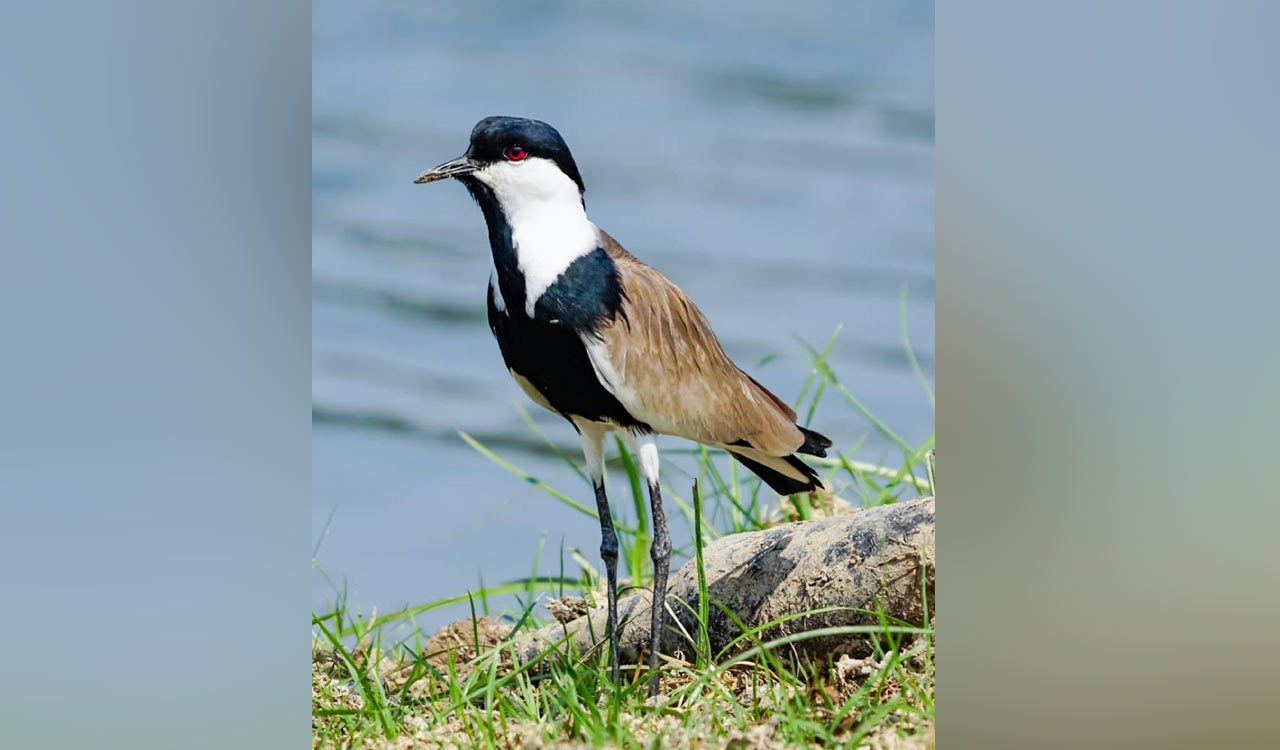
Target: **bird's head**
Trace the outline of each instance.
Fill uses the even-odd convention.
[[[502,204],[526,203],[531,201],[571,199],[580,202],[584,188],[581,176],[567,145],[555,128],[541,121],[522,118],[496,116],[483,119],[473,128],[468,149],[462,156],[423,172],[413,182],[423,184],[452,177],[472,188],[481,185],[490,188]]]

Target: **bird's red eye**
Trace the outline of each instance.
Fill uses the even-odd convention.
[[[521,161],[526,157],[527,153],[521,146],[511,146],[506,149],[505,154],[506,158],[511,161]]]

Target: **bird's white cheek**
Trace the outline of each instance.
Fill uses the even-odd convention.
[[[495,188],[495,178],[494,165],[473,172],[473,176],[480,182],[488,187]]]
[[[550,160],[537,157],[530,157],[520,162],[499,161],[494,163],[475,173],[477,179],[492,189],[503,204],[510,210],[519,210],[533,204],[548,202],[581,202],[577,185]]]
[[[496,191],[507,192],[519,189],[521,181],[519,171],[520,165],[507,162],[496,162],[474,173],[480,181]]]

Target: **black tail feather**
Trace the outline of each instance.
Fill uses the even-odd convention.
[[[733,457],[748,469],[757,475],[772,489],[777,493],[783,495],[799,494],[820,489],[823,485],[816,471],[794,455],[783,458],[788,464],[799,471],[806,477],[808,481],[803,481],[795,479],[737,453],[732,453]]]
[[[801,426],[797,425],[804,437],[804,442],[801,447],[796,450],[801,453],[822,457],[826,457],[826,449],[832,446],[832,441],[828,438],[816,432]]]

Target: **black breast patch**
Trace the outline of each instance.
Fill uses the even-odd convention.
[[[623,291],[616,266],[601,247],[574,260],[536,301],[534,309],[534,319],[564,326],[578,332],[594,332],[603,323],[622,313]]]
[[[549,299],[546,294],[537,302],[535,318],[529,319],[521,309],[498,310],[495,304],[493,286],[488,289],[488,315],[490,327],[498,343],[506,366],[529,381],[554,409],[567,418],[578,416],[592,421],[611,422],[623,427],[649,430],[649,426],[631,416],[618,400],[600,384],[579,334],[580,326],[601,321],[598,299],[592,300],[590,291],[585,289],[586,299],[577,299],[568,291],[573,288],[572,281]],[[560,286],[563,276],[552,287]]]

